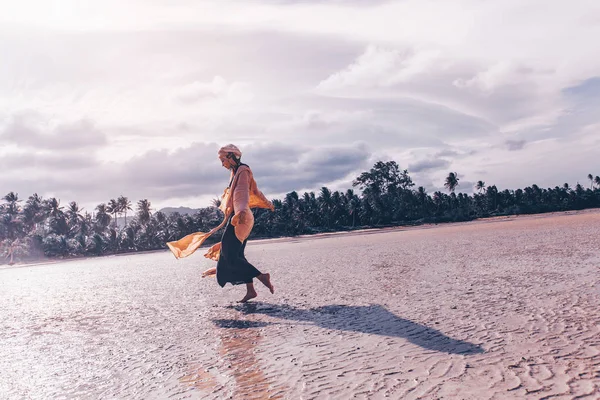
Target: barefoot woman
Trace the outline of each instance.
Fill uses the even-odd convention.
[[[225,190],[220,207],[225,215],[223,222],[217,227],[207,233],[198,232],[187,236],[178,241],[166,243],[177,258],[185,257],[191,254],[203,243],[205,239],[220,228],[226,226],[221,242],[211,247],[205,256],[218,261],[216,269],[212,268],[206,271],[203,276],[213,275],[216,271],[217,282],[223,287],[228,282],[234,285],[241,284],[246,284],[247,292],[241,302],[245,302],[257,296],[252,280],[256,278],[274,293],[274,289],[268,273],[262,273],[245,259],[244,252],[248,237],[254,224],[254,218],[250,208],[256,207],[273,209],[273,206],[258,189],[249,166],[241,162],[241,151],[235,146],[230,144],[221,148],[218,153],[219,158],[223,166],[231,171],[230,186]]]

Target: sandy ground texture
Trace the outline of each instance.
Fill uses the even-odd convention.
[[[264,272],[270,272],[277,291],[274,296],[258,284],[259,297],[251,304],[239,305],[234,302],[245,294],[242,287],[219,288],[214,279],[200,279],[200,272],[214,264],[198,255],[177,261],[168,253],[123,256],[0,270],[0,398],[19,399],[103,398],[244,399],[549,399],[600,398],[600,210],[586,212],[485,220],[466,223],[249,243],[246,257]]]

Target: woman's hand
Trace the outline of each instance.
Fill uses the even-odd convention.
[[[240,224],[245,224],[247,221],[247,210],[242,210],[232,218],[231,223],[234,226],[236,226]]]

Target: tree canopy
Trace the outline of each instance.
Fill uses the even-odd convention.
[[[442,184],[450,194],[438,190],[431,194],[422,186],[416,188],[407,170],[402,170],[395,161],[377,161],[370,170],[359,174],[352,183],[359,190],[334,191],[324,186],[317,192],[298,193],[293,191],[285,195],[283,199],[274,199],[275,212],[254,209],[255,223],[251,238],[289,236],[341,230],[410,224],[463,221],[490,216],[539,213],[600,207],[600,176],[589,174],[590,186],[585,188],[578,182],[573,188],[567,183],[544,189],[534,184],[523,189],[501,190],[480,180],[475,186],[473,194],[455,193],[460,186],[458,173],[450,171]],[[153,211],[151,202],[147,199],[138,200],[133,210],[131,200],[122,195],[99,204],[90,213],[82,210],[75,200],[63,206],[60,200],[53,197],[45,199],[34,193],[25,200],[14,192],[9,192],[1,199],[5,202],[0,205],[0,241],[2,253],[23,260],[41,257],[65,257],[99,255],[160,249],[166,248],[166,242],[178,239],[190,233],[209,230],[219,224],[223,216],[218,208],[219,200],[191,215],[168,214]],[[125,216],[124,224],[116,223],[119,216]],[[209,242],[219,241],[219,235],[214,235]],[[128,211],[133,212],[127,220]]]

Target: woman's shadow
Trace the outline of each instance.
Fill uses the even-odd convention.
[[[262,314],[281,319],[310,323],[323,328],[333,330],[357,332],[383,336],[403,338],[414,344],[426,349],[453,354],[478,354],[484,352],[483,348],[470,342],[454,339],[437,330],[397,316],[380,305],[359,306],[337,305],[331,305],[308,309],[296,308],[292,306],[256,302],[242,305],[235,305],[231,307],[245,314]],[[269,324],[265,322],[256,323],[226,319],[212,321],[220,327],[252,328],[265,326]]]

